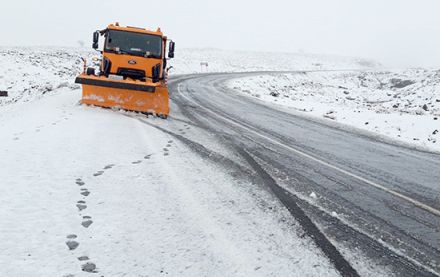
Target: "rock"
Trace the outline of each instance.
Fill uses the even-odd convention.
[[[437,129],[431,134],[436,135],[439,131]]]
[[[428,111],[428,107],[425,103],[422,107],[423,110]]]
[[[8,97],[8,92],[6,91],[0,91],[0,97]]]
[[[279,92],[273,91],[269,93],[271,94],[270,95],[274,97],[277,97],[281,94]]]
[[[393,85],[390,87],[399,89],[404,88],[415,83],[414,81],[408,80],[404,80],[396,78],[392,78],[391,80],[390,78],[390,83]]]
[[[332,120],[336,120],[336,116],[330,114],[326,114],[324,115],[322,116],[324,117]]]
[[[347,95],[350,94],[350,93],[351,92],[347,91],[342,92]]]
[[[61,83],[56,87],[58,88],[62,88],[70,86],[69,85],[69,83],[67,82],[63,82]]]
[[[69,84],[68,87],[73,90],[76,90],[81,88],[81,86],[77,84]]]
[[[432,118],[435,120],[438,120],[438,118],[436,117]]]
[[[370,123],[368,122],[363,123],[366,125],[367,125]]]

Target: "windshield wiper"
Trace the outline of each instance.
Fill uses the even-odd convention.
[[[160,56],[155,55],[151,54],[147,55],[147,53],[143,53],[143,56],[146,58],[160,58]]]
[[[120,51],[115,51],[119,54],[131,54],[131,53],[125,50],[121,49],[118,50]]]

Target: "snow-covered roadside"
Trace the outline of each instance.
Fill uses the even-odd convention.
[[[0,47],[0,91],[8,91],[9,97],[0,97],[0,106],[18,102],[26,102],[50,93],[57,88],[68,87],[72,89],[80,87],[74,83],[75,78],[83,69],[82,57],[86,58],[90,66],[92,57],[98,57],[99,53],[92,50],[72,48],[61,48],[45,47],[13,48]],[[205,72],[230,72],[253,71],[321,69],[358,69],[373,68],[378,65],[371,61],[361,59],[320,55],[302,54],[287,54],[220,50],[216,49],[181,49],[176,54],[176,58],[169,62],[169,66],[173,66],[169,74],[187,74]],[[209,67],[201,67],[200,63],[207,63]]]
[[[171,276],[333,276],[338,275],[328,261],[307,237],[303,237],[298,225],[284,208],[265,191],[242,179],[232,177],[226,170],[201,158],[178,141],[152,127],[117,112],[96,108],[79,106],[80,90],[73,82],[82,67],[79,56],[91,57],[94,53],[70,49],[31,49],[0,50],[0,61],[4,66],[0,70],[0,90],[8,90],[11,96],[0,99],[0,201],[4,207],[0,215],[0,226],[4,226],[0,232],[0,276],[82,276],[81,266],[88,271],[97,271],[105,276],[135,276],[167,274]],[[236,61],[239,54],[214,50],[207,51],[222,56],[218,71],[238,71],[242,69]],[[249,61],[246,70],[275,70],[277,65],[250,53],[241,62]],[[175,59],[176,69],[185,67],[184,74],[199,68],[193,57],[183,55],[181,59]],[[356,266],[361,274],[374,276],[387,275],[381,268],[363,266],[369,262],[360,259]],[[149,123],[166,127],[179,123],[170,118],[166,121],[150,118]],[[297,67],[310,64],[297,56]],[[222,154],[221,145],[210,145]],[[267,61],[272,67],[259,67]]]
[[[348,57],[312,54],[290,53],[260,52],[239,51],[201,48],[203,49],[183,49],[178,51],[176,58],[172,62],[174,69],[170,72],[173,74],[179,74],[215,72],[238,72],[271,71],[313,70],[353,69],[369,69],[376,68],[380,66],[377,62],[365,59]]]
[[[52,95],[30,102],[9,106],[0,123],[0,201],[3,207],[0,216],[0,276],[82,276],[83,270],[96,271],[105,276],[137,276],[166,274],[173,276],[337,276],[335,270],[309,239],[300,237],[297,223],[291,220],[288,212],[265,192],[257,189],[254,185],[232,177],[222,169],[201,158],[170,136],[152,127],[114,111],[76,105],[81,91],[64,88],[53,91]],[[166,127],[174,122],[151,118],[148,122]],[[266,210],[255,195],[265,198],[272,207]]]
[[[306,72],[299,74],[276,74],[247,77],[229,81],[227,85],[238,92],[267,102],[276,104],[325,120],[338,122],[367,131],[379,136],[400,141],[406,144],[440,152],[440,70],[415,70],[388,72],[375,71],[359,72]]]
[[[0,48],[0,84],[0,91],[8,91],[8,97],[0,97],[0,106],[18,102],[27,102],[44,95],[49,94],[56,89],[66,87],[73,89],[80,86],[74,84],[74,80],[82,68],[81,56],[90,57],[93,53],[72,48]]]

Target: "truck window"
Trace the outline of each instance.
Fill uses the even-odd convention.
[[[162,38],[159,36],[140,33],[131,32],[114,30],[109,30],[106,36],[105,51],[132,55],[149,57],[158,58],[162,58]]]

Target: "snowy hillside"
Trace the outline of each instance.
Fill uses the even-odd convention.
[[[62,87],[79,88],[74,82],[75,77],[82,71],[83,65],[80,57],[86,57],[90,62],[92,57],[98,57],[98,52],[73,48],[0,48],[0,71],[0,91],[8,91],[9,97],[5,98],[0,97],[0,106],[8,103],[28,101]],[[206,72],[229,72],[252,71],[283,70],[321,69],[328,69],[369,68],[378,64],[364,60],[339,57],[312,55],[267,53],[228,51],[213,49],[184,49],[176,52],[176,57],[168,64],[173,67],[169,74],[180,74]],[[200,63],[207,63],[208,67],[201,67]]]
[[[47,49],[39,48],[0,48],[0,85],[0,90],[8,92],[9,97],[5,98],[0,97],[0,106],[5,104],[19,102],[25,102],[45,94],[62,87],[80,88],[73,83],[75,77],[81,70],[82,63],[80,57],[90,55],[90,52],[71,49],[59,48],[51,48]]]
[[[178,52],[178,55],[172,63],[175,69],[172,73],[177,73],[181,74],[186,73],[211,72],[236,72],[259,71],[279,71],[302,70],[339,69],[371,69],[380,65],[373,61],[362,59],[334,56],[306,54],[284,53],[258,52],[235,51],[215,49],[183,49]]]
[[[293,110],[324,119],[344,123],[348,125],[415,145],[440,151],[440,70],[429,70],[415,69],[411,70],[389,72],[385,71],[353,72],[309,72],[301,74],[278,74],[243,78],[230,81],[228,85],[238,91],[255,98],[293,108]]]

